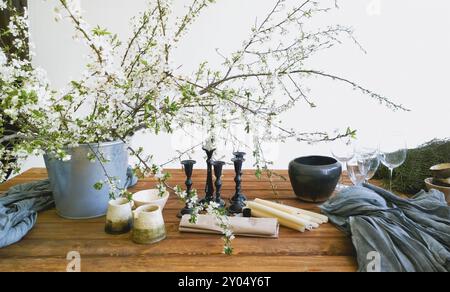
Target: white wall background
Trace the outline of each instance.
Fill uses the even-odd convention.
[[[359,137],[370,143],[374,143],[390,129],[401,130],[407,138],[409,146],[414,147],[435,137],[450,137],[449,122],[450,105],[449,94],[450,75],[448,71],[450,67],[450,0],[430,0],[425,3],[419,0],[340,0],[340,10],[329,15],[328,21],[355,27],[356,36],[368,53],[364,54],[350,42],[318,56],[312,63],[315,67],[353,80],[375,91],[392,97],[396,102],[401,103],[413,110],[409,113],[393,113],[367,97],[341,84],[319,79],[310,81],[314,99],[319,108],[311,109],[305,104],[301,104],[285,117],[286,123],[306,131],[351,127],[359,130]],[[218,0],[217,4],[212,6],[201,16],[175,55],[175,60],[189,72],[205,59],[214,64],[221,61],[214,50],[218,47],[225,53],[239,49],[256,17],[262,18],[273,5],[275,0]],[[53,12],[56,0],[29,0],[33,39],[36,49],[35,63],[46,69],[55,88],[63,86],[70,80],[79,76],[84,64],[83,54],[85,50],[80,44],[73,41],[71,25],[63,22],[55,23]],[[105,26],[125,39],[130,33],[129,18],[145,8],[145,0],[80,0],[87,21]],[[286,169],[290,160],[301,155],[310,154],[329,154],[329,146],[325,144],[311,146],[292,141],[285,144],[271,145],[269,153],[275,168]],[[133,143],[145,146],[148,151],[154,154],[157,160],[163,162],[174,156],[180,138],[163,135],[157,137],[138,135]],[[26,162],[24,168],[43,165],[41,158],[33,158]],[[177,7],[183,4],[183,0],[173,0]],[[193,157],[200,160],[203,154],[199,152]],[[171,167],[178,167],[178,163],[173,163]]]

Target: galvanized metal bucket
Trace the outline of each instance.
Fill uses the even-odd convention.
[[[106,178],[105,169],[109,176],[117,178],[120,182],[121,186],[127,186],[131,184],[130,178],[127,174],[128,162],[128,153],[126,144],[121,141],[117,142],[83,145],[67,150],[69,155],[71,155],[71,159],[67,161],[63,161],[55,158],[50,155],[44,155],[45,164],[46,164],[58,214],[62,217],[70,219],[87,219],[103,216],[107,213],[108,203],[110,199],[109,192],[109,188],[106,183],[101,190],[95,190],[94,185],[99,182],[104,182]],[[102,158],[106,160],[102,166],[98,158],[93,161],[87,158],[94,153],[101,154]]]

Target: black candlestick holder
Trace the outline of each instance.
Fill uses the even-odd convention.
[[[225,205],[224,199],[223,201],[221,197],[222,181],[223,167],[226,163],[222,161],[215,161],[212,163],[214,167],[214,172],[216,179],[215,183],[216,193],[214,201],[221,207],[222,207],[226,206]]]
[[[184,167],[184,169],[186,176],[187,177],[185,182],[186,188],[186,192],[189,196],[191,194],[193,182],[192,181],[193,168],[196,163],[196,161],[192,160],[186,160],[181,162],[181,163]],[[185,207],[181,210],[177,216],[180,219],[183,215],[192,214],[192,209],[188,207],[190,206],[186,203]]]
[[[245,152],[236,151],[238,152],[233,152],[233,154],[235,157],[236,158],[244,158],[246,154]]]
[[[212,164],[212,158],[213,154],[216,149],[209,149],[203,148],[207,155],[207,161],[206,159],[207,167],[207,177],[205,189],[205,198],[201,200],[201,204],[208,203],[214,200],[214,187],[213,183]]]
[[[236,172],[235,180],[236,186],[235,190],[235,194],[230,201],[231,203],[230,207],[228,209],[229,213],[233,214],[237,214],[242,213],[242,211],[246,204],[245,203],[247,200],[246,196],[242,193],[241,189],[242,181],[242,170],[243,162],[246,160],[242,157],[236,157],[231,160],[234,164],[235,174]]]

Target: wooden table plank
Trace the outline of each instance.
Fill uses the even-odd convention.
[[[355,271],[357,267],[354,255],[354,250],[350,239],[330,224],[324,224],[319,229],[309,232],[301,233],[282,227],[279,239],[264,239],[237,237],[232,244],[235,249],[234,255],[230,257],[221,254],[223,243],[220,236],[185,233],[178,232],[179,219],[175,216],[183,205],[172,195],[164,211],[167,233],[167,239],[157,244],[146,246],[134,244],[130,239],[130,234],[112,236],[103,232],[105,217],[80,221],[63,219],[58,216],[55,210],[49,210],[39,214],[36,226],[21,242],[0,250],[0,271],[64,271],[67,265],[66,254],[70,251],[79,251],[82,257],[82,271],[263,271]],[[273,178],[278,188],[278,195],[274,194],[267,179],[258,180],[252,170],[245,170],[243,188],[246,195],[251,199],[256,197],[273,200],[302,208],[319,212],[318,205],[299,202],[293,193],[289,182],[277,177]],[[32,169],[0,186],[0,192],[16,184],[45,179],[47,175],[45,169]],[[223,197],[228,198],[232,196],[234,188],[233,170],[225,170]],[[171,184],[184,185],[185,178],[181,170],[169,170],[172,174]],[[199,189],[203,188],[206,172],[202,170],[195,170],[193,180]],[[143,179],[131,192],[154,187],[155,183],[154,179]],[[287,170],[278,172],[287,177]]]
[[[58,257],[66,254],[70,251],[77,251],[84,257],[112,256],[125,257],[135,256],[174,255],[222,255],[223,242],[220,237],[205,236],[187,237],[173,236],[169,235],[165,241],[149,246],[143,247],[132,242],[130,237],[126,238],[106,239],[87,239],[55,240],[51,241],[40,239],[27,239],[12,246],[5,252],[0,252],[0,259],[13,258],[27,258]],[[258,256],[282,255],[303,256],[354,256],[353,248],[349,246],[347,238],[333,238],[333,240],[324,240],[320,238],[280,238],[271,244],[267,239],[247,238],[239,238],[232,242],[235,249],[235,256],[249,255]]]
[[[219,271],[226,272],[243,272],[247,271],[256,272],[351,272],[355,271],[355,261],[353,257],[345,256],[234,256],[231,257],[223,255],[217,256],[195,256],[191,255],[175,256],[163,255],[159,256],[129,257],[125,259],[122,257],[93,257],[81,259],[81,270],[87,272],[105,272],[112,271],[127,272],[131,271],[142,272],[157,272],[161,271],[172,272],[215,272]],[[66,271],[67,261],[65,258],[42,258],[2,259],[0,271],[24,271],[35,270],[44,272],[47,271]]]

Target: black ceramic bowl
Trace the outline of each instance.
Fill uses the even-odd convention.
[[[319,203],[327,200],[333,193],[339,181],[342,171],[342,165],[335,159],[330,157],[316,156],[310,156],[298,158],[290,162],[289,167],[289,175],[292,186],[295,193],[300,199],[309,202]]]

